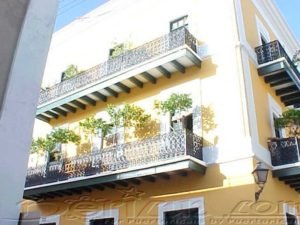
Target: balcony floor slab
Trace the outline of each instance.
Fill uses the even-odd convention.
[[[103,190],[108,187],[111,188],[116,185],[120,185],[120,181],[123,186],[127,183],[139,185],[139,183],[147,181],[154,182],[158,178],[170,178],[174,174],[179,174],[184,176],[191,172],[197,173],[204,176],[206,169],[206,164],[202,161],[198,160],[193,157],[185,156],[171,160],[167,160],[157,163],[133,168],[106,173],[101,173],[94,175],[81,177],[53,183],[34,186],[25,188],[23,197],[26,199],[37,200],[46,198],[57,197],[75,194],[80,192],[94,189]]]

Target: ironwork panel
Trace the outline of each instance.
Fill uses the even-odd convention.
[[[109,60],[98,65],[74,77],[57,84],[47,89],[41,91],[39,100],[39,104],[45,103],[70,92],[74,91],[87,85],[96,82],[100,81],[102,79],[122,70],[130,68],[130,67],[146,61],[181,46],[186,45],[190,47],[197,54],[197,47],[198,43],[194,36],[190,34],[186,28],[180,28],[168,34],[147,43],[141,46],[125,52],[117,57],[109,59]]]
[[[283,138],[281,139],[270,139],[268,143],[269,149],[271,154],[272,164],[274,166],[284,165],[299,162],[299,139],[295,138]]]
[[[83,155],[62,159],[61,161],[51,162],[46,165],[40,167],[27,169],[26,187],[39,185],[45,183],[49,183],[79,177],[83,177],[98,174],[110,174],[111,172],[120,171],[124,169],[135,168],[139,167],[143,168],[149,165],[162,164],[168,160],[175,159],[182,156],[191,156],[198,160],[202,160],[202,139],[188,130],[178,130],[176,131],[128,143],[119,144]]]

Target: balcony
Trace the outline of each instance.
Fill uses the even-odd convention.
[[[158,179],[164,179],[168,180],[177,175],[186,176],[190,173],[197,173],[203,175],[206,169],[206,165],[202,160],[202,139],[196,135],[189,131],[183,130],[176,131],[133,142],[118,145],[87,154],[48,163],[47,165],[28,169],[24,194],[24,198],[34,200],[49,198],[61,197],[65,195],[80,194],[85,191],[89,192],[94,189],[101,190],[118,186],[138,185],[142,182],[154,182]]]
[[[300,155],[299,153],[300,139],[296,138],[271,138],[268,143],[271,156],[272,164],[275,168],[273,171],[273,176],[279,178],[279,180],[284,181],[288,185],[293,188],[300,193]]]
[[[124,53],[114,58],[100,64],[72,78],[59,83],[48,89],[41,91],[37,113],[37,118],[48,123],[52,119],[56,119],[61,116],[67,116],[68,113],[76,113],[77,110],[84,110],[87,105],[96,105],[98,101],[102,101],[106,102],[110,97],[117,98],[120,93],[130,93],[131,89],[136,87],[143,88],[144,83],[150,82],[155,85],[160,77],[172,78],[172,73],[179,71],[183,75],[187,67],[196,66],[201,67],[201,59],[197,53],[198,46],[198,42],[194,36],[190,34],[186,28],[180,28],[170,33]]]
[[[300,74],[298,70],[289,57],[282,46],[279,41],[274,41],[264,45],[260,46],[255,49],[259,66],[258,69],[258,74],[264,78],[265,83],[269,84],[274,90],[277,96],[280,96],[282,102],[287,106],[295,105],[294,106],[299,105],[300,101]]]

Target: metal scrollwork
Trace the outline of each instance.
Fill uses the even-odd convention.
[[[282,138],[280,139],[270,139],[268,143],[269,149],[271,154],[272,164],[275,166],[284,165],[299,162],[299,139],[295,138]]]
[[[195,37],[189,33],[189,31],[185,28],[180,28],[168,34],[147,43],[141,46],[131,50],[129,50],[118,56],[114,58],[100,64],[74,77],[57,84],[48,89],[41,91],[39,100],[39,104],[42,104],[46,102],[76,90],[85,86],[92,83],[99,82],[103,79],[116,73],[122,70],[126,69],[160,55],[178,47],[185,45],[189,46],[193,50],[197,53],[197,47],[198,43]]]
[[[43,166],[35,168],[29,168],[27,172],[27,177],[26,186],[33,186],[45,183],[50,183],[73,178],[93,175],[101,173],[105,174],[126,169],[146,166],[150,164],[162,163],[166,160],[169,160],[188,155],[200,160],[202,160],[202,139],[196,135],[189,131],[183,130],[177,130],[172,132],[128,143],[115,145],[98,151],[94,151],[88,154],[68,158],[55,162],[51,162]]]

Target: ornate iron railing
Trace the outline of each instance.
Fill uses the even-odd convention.
[[[160,55],[178,47],[185,45],[189,46],[194,52],[197,52],[197,47],[198,43],[195,37],[185,28],[180,28],[168,34],[147,43],[139,47],[129,50],[118,56],[110,59],[78,75],[70,79],[64,81],[53,86],[48,89],[41,91],[39,100],[39,104],[42,104],[46,102],[54,99],[68,93],[76,90],[94,82],[98,82],[104,78],[110,76],[119,71],[126,69]]]
[[[285,58],[291,67],[298,77],[300,80],[300,74],[294,63],[292,61],[281,44],[278,40],[277,40],[261,46],[255,48],[255,51],[257,56],[258,64],[262,64],[266,63],[271,62],[280,58]]]
[[[296,138],[271,138],[273,139],[269,139],[268,144],[271,155],[272,165],[275,166],[290,164],[298,162],[300,162],[299,149],[300,139]]]
[[[137,141],[114,146],[84,155],[64,159],[58,162],[51,162],[44,166],[32,169],[28,169],[25,187],[39,185],[45,183],[49,183],[79,177],[88,176],[96,174],[109,174],[110,172],[119,170],[146,166],[150,164],[162,163],[166,160],[169,160],[177,158],[181,156],[191,156],[202,161],[202,139],[198,136],[189,131],[181,130],[172,132]]]

